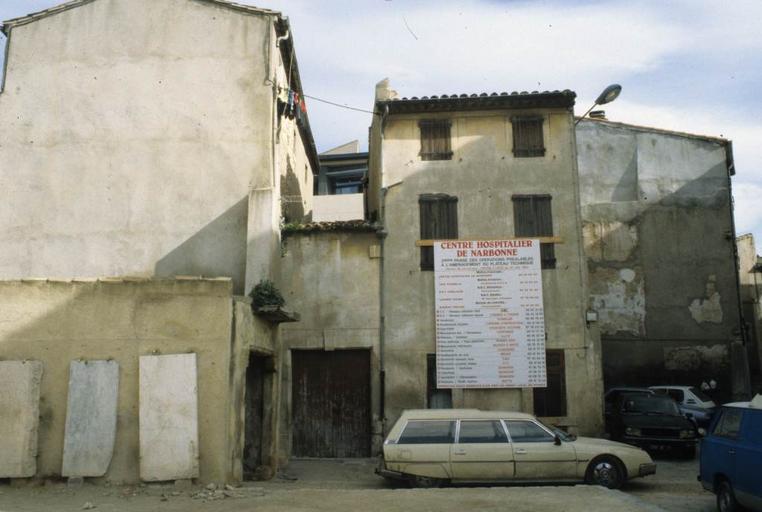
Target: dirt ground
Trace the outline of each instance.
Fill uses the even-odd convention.
[[[584,512],[600,510],[622,512],[714,512],[714,501],[712,495],[703,491],[696,480],[697,461],[658,460],[658,475],[630,482],[621,492],[590,486],[483,486],[453,487],[429,490],[409,489],[391,486],[373,474],[374,460],[294,461],[273,480],[266,482],[252,482],[239,487],[208,489],[204,487],[178,488],[172,485],[122,486],[98,486],[87,483],[78,488],[71,488],[62,482],[35,482],[23,487],[0,485],[0,512],[76,511],[91,510],[96,512],[129,511],[135,512],[226,511],[255,510],[259,512],[282,511],[328,511],[335,512],[364,510],[403,511],[495,511],[536,512],[547,511]]]

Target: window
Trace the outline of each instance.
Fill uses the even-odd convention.
[[[432,409],[447,409],[452,408],[452,395],[450,389],[441,389],[437,388],[436,358],[435,354],[427,354],[427,408]]]
[[[553,226],[550,195],[515,195],[512,197],[514,209],[515,237],[553,237]],[[553,243],[541,243],[541,268],[546,269],[556,268],[556,261]]]
[[[396,444],[440,444],[451,443],[454,441],[455,421],[409,421],[405,427]]]
[[[733,439],[737,439],[739,435],[744,410],[729,408],[723,410],[722,415],[715,428],[713,434],[719,436]]]
[[[513,142],[513,153],[515,157],[537,157],[544,156],[545,152],[543,136],[543,117],[514,117],[512,120]]]
[[[473,444],[496,443],[508,443],[507,436],[500,421],[461,421],[458,442],[464,444],[469,443]]]
[[[556,438],[544,429],[535,423],[530,421],[507,421],[506,423],[513,443],[546,442],[554,442]]]
[[[419,197],[420,219],[420,239],[425,240],[458,239],[457,207],[457,197],[440,194],[426,194]],[[420,266],[421,270],[434,270],[434,249],[432,245],[428,247],[421,247],[421,257]]]
[[[448,120],[421,120],[419,124],[421,136],[421,149],[420,153],[421,159],[425,161],[432,160],[450,160],[453,154],[450,141],[451,135],[451,122]]]
[[[546,364],[547,388],[534,388],[534,414],[541,417],[556,416],[566,416],[567,412],[565,381],[565,359],[563,350],[546,350]]]

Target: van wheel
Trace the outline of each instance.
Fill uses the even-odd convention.
[[[739,508],[731,485],[728,481],[724,480],[718,484],[716,493],[717,495],[717,508],[719,512],[737,512]]]
[[[602,456],[592,461],[588,467],[585,480],[589,484],[599,485],[611,489],[618,489],[623,485],[626,477],[625,473],[619,460],[610,456]]]
[[[441,487],[444,482],[442,479],[430,477],[420,476],[413,476],[410,483],[412,487],[421,488],[437,488]]]

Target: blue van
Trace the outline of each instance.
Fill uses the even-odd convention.
[[[744,507],[756,511],[762,511],[762,395],[757,395],[752,401],[726,404],[719,409],[707,435],[701,442],[700,471],[699,479],[703,487],[717,495],[717,507],[720,512],[733,512]]]

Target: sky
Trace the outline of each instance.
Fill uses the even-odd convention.
[[[583,113],[607,84],[618,83],[624,87],[620,98],[604,107],[610,120],[733,139],[737,175],[733,179],[737,233],[753,232],[762,247],[762,33],[762,0],[671,0],[547,0],[261,0],[256,2],[240,1],[283,12],[290,18],[305,94],[351,106],[371,110],[375,83],[386,77],[401,96],[465,93],[570,89],[578,93],[576,113]],[[319,152],[357,138],[366,149],[370,114],[339,108],[308,99],[309,115]],[[58,0],[0,0],[0,19],[7,19],[56,5]]]

